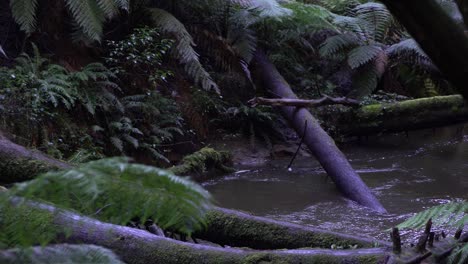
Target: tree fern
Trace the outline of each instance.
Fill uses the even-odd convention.
[[[388,31],[393,22],[393,18],[391,14],[385,6],[385,5],[378,3],[370,2],[364,4],[358,5],[354,10],[356,17],[368,22],[369,26],[373,27],[372,32],[372,38],[377,41],[382,42],[386,37]]]
[[[320,47],[319,51],[321,56],[327,57],[335,55],[340,52],[345,51],[348,49],[358,46],[361,42],[360,38],[353,34],[337,34],[339,35],[332,36],[328,38],[324,41]]]
[[[79,26],[79,31],[84,32],[89,39],[100,41],[103,33],[103,25],[106,20],[114,17],[119,13],[119,9],[123,9],[128,10],[129,0],[63,0],[65,3],[73,18]],[[35,31],[37,22],[36,15],[38,4],[38,0],[10,0],[10,5],[13,17],[23,31],[29,34]]]
[[[173,35],[177,41],[174,51],[177,57],[181,63],[185,64],[185,70],[194,79],[196,83],[200,83],[203,88],[207,90],[213,89],[218,92],[220,92],[216,84],[212,80],[208,72],[202,66],[198,58],[199,56],[194,49],[195,44],[190,34],[182,23],[170,13],[161,9],[154,8],[150,9],[154,23],[164,31]]]
[[[128,163],[123,159],[113,158],[90,162],[73,169],[43,174],[34,180],[16,185],[11,191],[13,195],[50,202],[57,206],[68,209],[73,209],[83,214],[116,224],[124,225],[137,216],[144,221],[149,218],[153,219],[160,227],[189,235],[194,231],[203,227],[205,214],[212,206],[209,193],[196,184],[188,180],[180,178],[167,171],[148,166]]]
[[[38,4],[38,0],[10,0],[10,6],[12,13],[12,15],[16,22],[19,24],[20,28],[28,34],[32,33],[35,29],[37,21],[36,20],[36,11]]]
[[[377,55],[384,52],[381,46],[379,45],[363,45],[365,46],[360,46],[353,49],[348,53],[348,62],[349,66],[353,69],[355,69],[359,67],[368,63],[377,57]]]

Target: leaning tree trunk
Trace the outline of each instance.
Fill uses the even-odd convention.
[[[455,22],[441,7],[436,0],[382,0],[392,13],[406,28],[412,36],[438,67],[441,71],[458,90],[462,94],[465,99],[468,98],[468,90],[466,86],[468,83],[468,39],[465,34],[464,29]]]
[[[387,212],[384,208],[372,193],[352,167],[344,155],[338,148],[332,138],[323,130],[318,121],[306,108],[301,108],[285,106],[280,108],[283,115],[291,124],[297,133],[300,135],[305,131],[304,142],[309,148],[341,192],[351,200],[380,212]],[[254,57],[251,67],[257,82],[268,90],[274,97],[298,99],[288,84],[274,66],[261,51],[257,51]]]

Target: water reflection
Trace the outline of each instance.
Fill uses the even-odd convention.
[[[410,133],[408,138],[403,135],[389,136],[369,139],[357,146],[343,146],[344,151],[357,171],[389,212],[384,215],[375,213],[343,198],[337,191],[317,162],[310,158],[296,160],[292,172],[286,169],[289,160],[276,160],[261,168],[245,168],[234,174],[205,183],[205,187],[210,191],[221,206],[238,209],[273,218],[302,224],[311,225],[326,229],[356,234],[363,234],[383,239],[387,237],[385,230],[409,217],[415,212],[455,199],[468,199],[468,179],[466,175],[468,163],[468,136],[462,133],[459,127],[431,131],[423,131]]]

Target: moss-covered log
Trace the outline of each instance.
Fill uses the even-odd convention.
[[[53,207],[46,204],[30,203],[35,209],[53,212],[53,223],[43,223],[47,225],[60,226],[70,235],[59,235],[56,242],[78,244],[93,244],[110,249],[115,253],[126,263],[163,263],[167,264],[174,263],[182,264],[187,263],[275,263],[375,263],[383,263],[388,256],[388,250],[383,248],[374,248],[350,250],[315,249],[277,250],[268,250],[262,251],[246,249],[214,247],[210,246],[188,243],[154,235],[146,231],[132,228],[105,223],[86,217],[80,216],[71,212],[62,210],[58,211]]]
[[[187,156],[183,158],[179,165],[175,166],[169,169],[176,175],[181,175],[185,176],[190,175],[194,180],[199,181],[209,178],[209,174],[214,173],[225,173],[232,172],[235,170],[227,166],[227,165],[231,163],[231,156],[229,152],[223,151],[218,151],[212,148],[206,147],[194,153]]]
[[[58,244],[45,247],[36,247],[21,249],[12,249],[0,251],[0,263],[6,264],[29,263],[66,263],[109,264],[124,264],[111,250],[101,247],[93,245],[80,245]]]
[[[388,243],[374,240],[370,238],[352,236],[299,225],[255,216],[237,211],[220,208],[218,208],[208,213],[207,220],[207,228],[203,231],[196,233],[194,236],[223,245],[242,247],[247,247],[257,249],[290,249],[308,247],[331,248],[332,245],[341,246],[345,248],[352,246],[356,246],[360,248],[371,247],[377,244],[383,246],[391,246]]]
[[[350,136],[370,135],[385,132],[397,132],[451,125],[456,123],[468,121],[468,105],[460,95],[454,95],[450,96],[440,96],[404,101],[396,103],[367,105],[357,109],[349,111],[340,116],[336,122],[336,125],[342,134]]]
[[[386,210],[352,167],[346,157],[339,149],[332,138],[324,131],[319,122],[310,112],[307,108],[284,106],[278,108],[281,113],[294,129],[298,135],[303,136],[305,145],[307,145],[313,154],[344,196],[362,205],[379,212],[386,212]],[[251,69],[258,85],[264,88],[270,93],[281,98],[298,99],[289,85],[275,67],[261,50],[257,50],[251,65]]]
[[[0,133],[0,183],[4,184],[23,181],[31,179],[38,174],[44,172],[60,168],[67,168],[71,166],[60,161],[51,158],[41,153],[41,152],[29,150],[22,146],[16,144],[12,142],[5,137]]]
[[[436,0],[382,0],[391,12],[397,18],[434,62],[441,71],[466,99],[468,96],[468,90],[466,86],[468,82],[468,44],[468,40],[462,27],[456,24],[447,12],[445,12]]]

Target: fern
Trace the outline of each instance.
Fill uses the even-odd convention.
[[[118,15],[120,9],[128,10],[129,2],[128,0],[64,0],[66,6],[72,15],[72,17],[79,27],[79,31],[81,31],[90,39],[94,41],[100,41],[103,34],[103,25],[106,19],[110,19]],[[35,31],[37,22],[36,15],[38,4],[38,0],[10,0],[10,6],[12,11],[13,17],[23,31],[29,34]]]
[[[38,4],[38,0],[10,0],[10,6],[12,13],[13,17],[19,25],[22,30],[29,34],[35,31],[36,23],[36,11]]]
[[[468,222],[468,202],[464,201],[454,202],[436,206],[417,214],[397,226],[397,227],[402,228],[409,228],[414,229],[423,227],[427,222],[430,218],[435,223],[440,225],[449,226],[460,227]]]
[[[465,245],[458,245],[452,252],[447,261],[448,264],[463,264],[468,263],[468,243],[463,244]]]
[[[383,42],[387,35],[387,33],[393,22],[393,18],[391,14],[385,6],[385,5],[378,3],[370,2],[364,4],[358,5],[354,10],[356,17],[364,21],[368,22],[370,27],[373,27],[371,31],[372,33],[372,39],[379,42]]]
[[[360,46],[353,49],[348,53],[348,62],[349,66],[353,69],[355,69],[364,65],[368,63],[374,59],[380,54],[384,52],[380,46],[378,45],[366,45],[364,46]]]
[[[320,47],[319,51],[321,56],[326,57],[332,56],[337,54],[337,53],[345,51],[347,49],[349,49],[359,45],[361,42],[360,38],[353,34],[340,34],[327,38],[325,41]]]
[[[154,9],[150,9],[154,23],[164,31],[174,35],[177,41],[174,51],[177,57],[181,63],[185,64],[185,71],[193,78],[196,83],[200,83],[203,88],[207,90],[213,89],[219,93],[219,89],[215,83],[214,83],[209,74],[202,66],[198,58],[199,56],[193,47],[195,44],[190,34],[182,23],[170,13],[162,9],[152,8]]]
[[[13,195],[50,202],[57,206],[67,209],[73,209],[83,214],[116,224],[124,225],[137,215],[144,221],[149,218],[153,219],[160,227],[189,235],[193,232],[203,227],[205,214],[212,206],[210,194],[198,185],[190,181],[178,177],[169,172],[148,166],[128,163],[123,159],[117,158],[111,158],[87,163],[73,169],[63,171],[46,173],[34,180],[16,185],[11,191]]]

